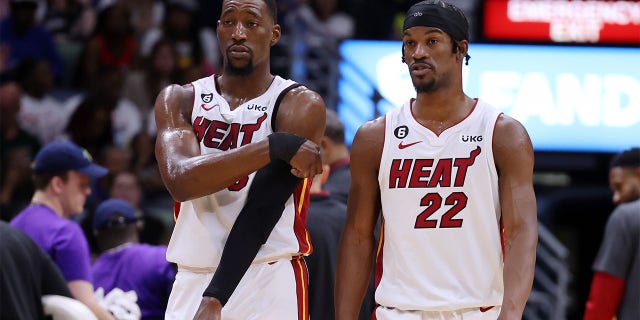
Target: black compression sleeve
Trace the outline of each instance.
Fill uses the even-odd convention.
[[[271,160],[275,160],[279,159],[283,160],[288,163],[295,155],[301,146],[307,139],[290,133],[284,132],[274,132],[268,136],[269,144],[270,156]]]
[[[286,201],[291,195],[301,180],[290,173],[291,167],[283,161],[277,160],[257,171],[249,191],[246,203],[235,222],[224,247],[220,263],[209,285],[202,295],[217,298],[224,306],[242,278],[256,255],[262,244],[264,244],[281,216]]]

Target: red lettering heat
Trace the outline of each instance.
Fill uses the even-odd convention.
[[[423,159],[392,159],[389,175],[389,188],[407,188],[407,181],[409,188],[422,188],[451,187],[453,179],[453,187],[461,187],[464,185],[469,168],[474,164],[476,158],[481,152],[479,145],[475,150],[471,151],[469,157],[463,158]],[[457,170],[453,170],[454,166]]]
[[[206,131],[208,128],[211,122],[212,121],[201,116],[198,116],[195,120],[193,124],[193,128],[196,135],[198,142],[202,141]]]
[[[224,139],[220,144],[218,148],[219,149],[223,151],[226,151],[230,149],[235,149],[237,146],[239,132],[240,124],[236,123],[232,123],[228,132],[228,133]]]
[[[453,164],[458,168],[454,184],[455,187],[459,187],[463,186],[466,179],[467,169],[475,162],[475,158],[481,153],[481,149],[479,145],[475,150],[471,151],[469,158],[457,158]]]
[[[219,121],[213,121],[200,116],[196,118],[193,124],[193,128],[199,142],[202,142],[205,147],[218,149],[224,151],[237,148],[244,145],[251,143],[254,133],[260,129],[267,118],[267,113],[265,113],[257,119],[255,123],[242,124],[240,123],[230,123]],[[242,139],[239,137],[242,133]]]
[[[226,132],[230,125],[227,123],[219,121],[212,121],[211,125],[207,129],[203,142],[204,146],[211,148],[216,148],[219,146],[219,142],[224,136]]]
[[[400,159],[395,159],[392,161],[391,168],[389,178],[389,188],[405,188],[407,183],[413,160],[411,159],[405,159],[404,161]]]
[[[440,159],[437,164],[433,172],[432,178],[429,181],[427,187],[432,188],[440,185],[440,187],[451,187],[452,163],[452,159],[448,158],[446,159]]]
[[[259,118],[258,118],[255,124],[246,124],[242,125],[240,131],[243,132],[243,139],[241,145],[245,145],[251,142],[252,141],[253,133],[257,131],[262,125],[262,124],[267,117],[267,113],[265,113]]]
[[[433,159],[416,159],[414,163],[409,186],[411,188],[423,188],[427,186],[428,179],[431,173],[430,169],[433,163]]]

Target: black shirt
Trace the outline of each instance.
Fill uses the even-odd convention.
[[[0,308],[1,312],[0,319],[44,319],[42,300],[42,295],[58,295],[72,297],[67,284],[57,267],[46,253],[27,235],[21,231],[10,226],[5,221],[0,221],[0,271]]]

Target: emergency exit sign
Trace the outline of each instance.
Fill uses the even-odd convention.
[[[640,45],[640,1],[574,0],[485,0],[483,10],[483,32],[486,40],[509,41],[542,42],[626,44]]]

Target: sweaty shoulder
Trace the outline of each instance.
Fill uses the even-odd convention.
[[[356,133],[352,144],[351,151],[352,156],[355,153],[367,158],[369,163],[379,164],[384,146],[385,132],[385,126],[386,116],[383,116],[367,122],[360,126]]]
[[[324,132],[326,112],[326,107],[323,99],[318,93],[304,86],[300,86],[287,92],[281,102],[277,115],[275,131],[284,131],[298,134],[318,143]]]
[[[526,146],[531,144],[529,136],[523,125],[515,119],[503,113],[498,116],[494,131],[494,149],[500,149]]]
[[[515,119],[505,114],[501,114],[496,121],[493,138],[493,151],[496,164],[500,167],[510,162],[519,162],[526,159],[528,163],[533,161],[533,149],[529,135],[523,125]]]
[[[161,114],[169,115],[177,112],[182,114],[187,113],[189,118],[192,110],[194,99],[194,89],[191,84],[181,85],[174,84],[166,87],[158,94],[155,104],[155,111],[156,115]]]
[[[302,85],[291,90],[285,94],[280,107],[282,111],[293,112],[297,113],[306,111],[309,112],[316,112],[326,107],[323,99],[318,93]]]

